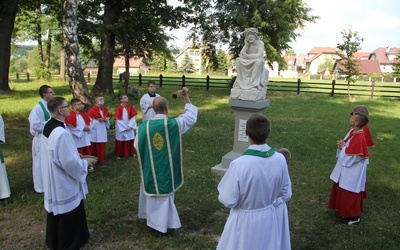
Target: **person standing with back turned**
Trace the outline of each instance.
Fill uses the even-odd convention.
[[[39,89],[39,93],[42,99],[33,108],[29,115],[30,131],[31,135],[34,136],[32,143],[32,170],[33,178],[34,190],[39,193],[43,193],[43,189],[42,172],[40,164],[41,160],[40,145],[40,141],[45,123],[50,119],[50,113],[47,107],[47,102],[53,98],[55,93],[50,86],[46,85],[42,85]]]
[[[196,123],[198,110],[191,102],[189,97],[187,87],[182,87],[182,95],[185,102],[185,113],[180,115],[176,118],[167,118],[168,110],[168,101],[163,97],[156,97],[153,102],[153,107],[156,114],[153,118],[141,124],[138,128],[137,137],[135,142],[141,174],[141,182],[139,198],[139,206],[138,217],[147,220],[147,225],[154,230],[156,236],[163,236],[182,226],[179,217],[174,201],[174,194],[183,184],[183,171],[182,150],[181,135],[187,131]]]
[[[243,250],[248,249],[256,250],[261,249],[290,249],[290,237],[282,237],[283,228],[287,230],[286,235],[289,235],[289,227],[282,225],[288,221],[288,217],[287,210],[281,209],[286,213],[277,213],[277,206],[286,206],[285,202],[291,198],[292,193],[291,182],[285,157],[280,153],[276,152],[265,142],[270,132],[271,125],[269,119],[261,114],[254,114],[246,121],[246,135],[248,135],[251,145],[240,157],[232,161],[228,169],[218,185],[219,194],[218,199],[224,206],[230,208],[230,213],[218,244],[217,249],[239,249]],[[275,202],[278,198],[282,198],[283,202],[279,204]],[[282,242],[283,239],[289,242]]]

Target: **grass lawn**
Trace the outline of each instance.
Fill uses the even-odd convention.
[[[300,94],[268,91],[267,97],[272,105],[263,111],[272,121],[272,131],[267,142],[273,147],[287,146],[292,152],[292,160],[289,167],[293,186],[293,198],[288,202],[292,249],[398,249],[400,242],[400,215],[396,201],[400,196],[400,158],[398,152],[400,133],[399,127],[400,103],[398,99],[373,99],[357,97],[354,102],[347,102],[347,96],[330,97],[323,94]],[[183,136],[185,184],[176,194],[175,202],[183,225],[172,237],[154,238],[144,221],[137,218],[138,193],[140,180],[137,158],[131,157],[118,160],[113,158],[114,142],[109,142],[107,146],[107,158],[104,164],[96,167],[95,172],[89,174],[87,178],[89,193],[85,202],[89,226],[92,230],[91,239],[85,249],[215,249],[229,211],[218,202],[216,189],[219,179],[211,173],[211,168],[220,163],[222,156],[232,150],[234,134],[234,120],[233,111],[229,106],[229,89],[203,89],[191,87],[189,93],[192,101],[199,109],[198,123]],[[31,109],[39,100],[38,89],[42,82],[27,83],[12,83],[13,94],[0,94],[0,108],[6,127],[6,143],[3,148],[12,193],[11,198],[0,203],[0,249],[45,249],[45,233],[46,213],[43,207],[43,196],[33,191],[31,163],[31,139],[27,117]],[[353,105],[366,104],[370,110],[370,127],[376,146],[370,150],[370,164],[367,175],[368,197],[365,201],[365,211],[361,213],[362,223],[353,227],[341,224],[336,212],[326,208],[331,186],[329,176],[335,164],[336,141],[344,136],[349,128],[349,115]],[[157,89],[158,93],[170,99],[170,118],[184,111],[182,99],[172,100],[171,95],[178,88],[165,86]],[[71,99],[69,87],[64,83],[50,83],[57,95]],[[105,105],[113,112],[118,104],[116,96],[107,96]],[[131,97],[129,101],[139,109],[139,100]],[[119,84],[116,88],[116,95],[121,88]],[[145,93],[146,87],[142,85],[141,92]],[[136,119],[141,122],[141,111]]]

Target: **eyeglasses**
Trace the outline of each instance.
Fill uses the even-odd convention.
[[[49,94],[53,94],[54,96],[55,92],[53,91],[49,91],[45,93]]]
[[[60,107],[60,109],[64,108],[68,108],[70,106],[68,105]]]

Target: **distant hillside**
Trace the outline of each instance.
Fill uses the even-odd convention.
[[[11,55],[14,56],[20,56],[18,57],[26,56],[29,51],[33,50],[34,46],[37,46],[35,45],[14,45],[12,48]]]

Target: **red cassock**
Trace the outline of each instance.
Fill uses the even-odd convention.
[[[363,192],[357,193],[346,190],[340,187],[338,183],[333,182],[329,201],[328,208],[335,209],[339,210],[339,216],[344,217],[360,217],[360,212],[364,210],[364,206],[363,199],[366,198],[366,190]],[[361,156],[364,158],[369,158],[368,149],[365,136],[363,131],[353,133],[353,131],[350,131],[349,138],[344,139],[351,139],[351,140],[345,152],[348,155],[352,156],[356,155]]]
[[[134,139],[125,141],[117,140],[116,138],[115,143],[115,156],[118,157],[126,157],[134,155],[136,151],[134,147]],[[114,117],[118,120],[122,120],[123,118],[123,113],[124,107],[128,114],[128,119],[130,119],[137,115],[137,111],[136,110],[132,105],[128,104],[125,107],[121,105],[119,105],[116,109]]]

